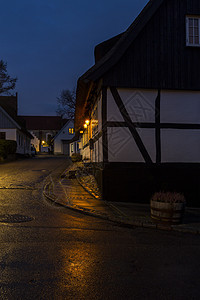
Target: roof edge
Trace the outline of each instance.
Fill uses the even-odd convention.
[[[85,72],[79,79],[84,82],[91,81],[95,81],[97,80],[114,65],[116,64],[118,60],[119,60],[130,45],[138,35],[154,14],[160,6],[165,0],[150,0],[142,10],[133,22],[128,28],[122,35],[121,37],[112,48],[108,51],[106,55],[99,60],[96,64]],[[126,41],[126,46],[125,44]]]

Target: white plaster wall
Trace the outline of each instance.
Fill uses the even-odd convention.
[[[184,91],[161,91],[161,122],[166,123],[200,123],[200,92]]]
[[[121,98],[132,121],[133,122],[155,122],[155,102],[158,92],[157,90],[153,90],[125,89],[119,88],[118,92]],[[107,91],[107,121],[113,121],[124,122],[124,120],[119,109],[116,104],[109,88]]]
[[[134,139],[131,134],[128,128],[108,128],[108,158],[109,162],[144,162],[144,160],[136,144]],[[138,132],[152,160],[155,162],[156,153],[155,150],[155,136],[154,129],[140,129]]]
[[[19,154],[30,154],[30,146],[31,142],[30,138],[27,137],[24,133],[20,131],[15,128],[16,129],[0,129],[0,132],[6,132],[6,140],[13,140],[17,142],[17,146],[16,153]],[[21,136],[21,145],[19,145],[19,142],[17,138],[17,134]]]
[[[99,133],[102,129],[102,93],[98,99],[98,131]]]
[[[100,137],[98,141],[98,162],[103,162],[103,146],[102,137]]]
[[[38,150],[39,152],[39,143],[40,143],[38,138],[36,136],[31,130],[30,132],[34,138],[34,139],[31,140],[31,145],[32,143],[35,147],[37,152]]]
[[[101,162],[103,161],[102,152],[102,139],[100,139],[94,143],[94,150],[92,152],[92,158],[93,162],[97,162],[95,163]]]
[[[12,140],[16,141],[16,129],[0,129],[0,132],[6,132],[6,140]]]
[[[60,138],[57,139],[57,137],[54,141],[54,153],[57,154],[61,154],[62,150],[62,142]]]
[[[90,159],[90,149],[88,145],[86,148],[85,146],[85,148],[81,150],[82,158],[85,159],[85,158]]]
[[[17,142],[17,148],[16,153],[21,154],[29,154],[31,153],[30,149],[31,139],[26,136],[25,134],[20,131],[18,131],[17,134],[18,135]],[[21,137],[21,144],[19,144],[19,134]]]
[[[74,122],[72,121],[68,121],[70,122],[66,124],[60,131],[56,138],[56,140],[69,140],[73,138],[74,136],[74,134],[69,134],[69,128],[74,128]]]
[[[178,162],[191,163],[200,162],[200,130],[189,130],[167,129],[162,129],[161,132],[161,144],[162,162]],[[186,91],[161,91],[161,123],[173,123],[200,124],[200,92]]]
[[[94,143],[94,148],[91,152],[92,158],[91,156],[92,162],[97,162],[96,156],[97,150],[96,152],[96,147],[97,143]]]
[[[183,163],[181,162],[190,163],[200,163],[200,131],[198,130],[183,130],[167,129],[163,129],[161,132],[161,141],[162,149],[161,147],[162,155],[162,162],[178,162]]]

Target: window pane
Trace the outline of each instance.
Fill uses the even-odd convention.
[[[200,45],[200,18],[196,17],[192,18],[192,17],[188,18],[187,19],[187,43],[192,46],[193,45],[195,46]]]
[[[197,37],[199,36],[195,37],[195,44],[198,45],[199,43],[199,37]]]
[[[194,29],[194,35],[197,36],[199,35],[199,29],[200,28],[196,27]]]
[[[193,34],[193,28],[190,27],[189,30],[189,36],[191,36],[192,38]]]
[[[198,19],[194,19],[194,26],[197,27],[198,27]]]
[[[193,44],[193,37],[189,37],[189,43],[192,44]]]
[[[191,18],[189,18],[189,26],[192,27],[193,27],[193,19]]]

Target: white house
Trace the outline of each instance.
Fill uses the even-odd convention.
[[[23,122],[23,120],[17,116],[13,108],[9,106],[9,98],[11,97],[0,97],[0,139],[11,140],[13,140],[17,142],[17,148],[16,153],[25,155],[31,153],[31,148],[30,150],[32,136],[25,128]]]
[[[84,131],[82,139],[83,148],[82,155],[89,158],[93,163],[96,170],[95,175],[101,186],[104,199],[114,201],[135,201],[145,202],[149,200],[153,192],[163,190],[183,192],[188,200],[188,205],[200,205],[200,58],[200,9],[199,0],[188,1],[184,0],[151,0],[127,30],[122,34],[102,43],[95,48],[95,65],[79,78],[77,86],[77,93],[75,119],[75,126],[76,132]],[[88,125],[84,122],[88,119]]]
[[[74,136],[75,135],[74,130],[74,121],[72,120],[68,120],[62,128],[55,136],[53,139],[54,145],[54,154],[58,155],[59,154],[70,155],[70,150],[69,145],[70,141]]]

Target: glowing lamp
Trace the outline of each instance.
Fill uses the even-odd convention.
[[[84,124],[84,128],[86,129],[87,128],[87,124]]]
[[[89,125],[90,121],[88,120],[86,120],[85,123],[87,125]]]

